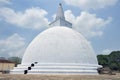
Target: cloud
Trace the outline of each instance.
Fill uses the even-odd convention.
[[[16,33],[14,34],[13,35],[8,37],[8,38],[1,40],[0,41],[0,55],[5,56],[3,57],[9,56],[10,57],[15,56],[19,56],[20,58],[23,54],[25,50],[26,45],[25,44],[25,39]]]
[[[0,0],[0,6],[2,6],[6,4],[10,4],[10,0]]]
[[[109,55],[112,51],[113,50],[106,49],[102,51],[101,54],[104,55]]]
[[[78,7],[82,9],[93,9],[104,8],[108,6],[111,6],[116,4],[118,0],[64,0],[64,1],[66,4]]]
[[[81,12],[81,14],[79,16],[75,17],[72,12],[71,10],[67,10],[66,12],[65,10],[65,14],[66,20],[70,21],[73,25],[73,29],[74,29],[78,31],[84,35],[84,36],[88,38],[97,36],[101,36],[103,33],[102,29],[108,25],[112,20],[112,18],[109,18],[105,20],[105,19],[100,18],[95,15],[97,14],[91,14],[88,12],[84,12],[86,11]]]
[[[119,48],[117,49],[105,49],[102,51],[100,52],[102,53],[98,53],[104,55],[108,55],[112,52],[115,51],[119,51],[120,49]]]
[[[23,12],[17,12],[13,10],[10,8],[5,8],[5,7],[1,9],[0,12],[0,17],[2,17],[2,19],[11,24],[13,24],[19,27],[25,28],[38,29],[42,28],[43,27],[47,26],[48,22],[49,23],[47,18],[44,17],[48,14],[47,13],[45,10],[38,8],[37,7],[28,9]]]

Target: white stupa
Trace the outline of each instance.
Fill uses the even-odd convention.
[[[91,74],[96,75],[98,74],[97,69],[99,67],[96,56],[89,42],[78,32],[72,29],[72,24],[65,20],[64,13],[62,7],[61,3],[58,8],[58,10],[56,18],[53,22],[49,24],[53,28],[50,28],[44,31],[37,36],[29,45],[24,54],[22,61],[22,63],[16,67],[12,70],[11,69],[11,74],[74,74],[89,75],[87,74],[93,75]]]

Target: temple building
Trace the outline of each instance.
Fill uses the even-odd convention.
[[[13,69],[15,67],[15,63],[5,59],[0,59],[0,74],[9,73],[9,71]]]
[[[22,59],[22,63],[16,67],[12,70],[11,69],[11,74],[62,74],[87,75],[96,75],[98,74],[97,70],[100,66],[101,67],[98,63],[96,56],[92,47],[89,42],[89,41],[86,40],[82,34],[72,29],[72,23],[68,22],[65,18],[61,3],[59,5],[55,20],[48,25],[52,27],[44,31],[39,34],[33,40],[29,45],[26,50],[24,54]]]

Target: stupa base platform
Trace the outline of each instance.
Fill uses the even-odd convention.
[[[74,64],[32,64],[30,65],[19,65],[12,70],[11,69],[10,74],[53,74],[57,75],[61,74],[65,75],[63,74],[68,75],[98,75],[97,69],[99,69],[97,68],[101,66],[97,65],[89,65],[91,64],[87,65],[89,64],[84,65]]]

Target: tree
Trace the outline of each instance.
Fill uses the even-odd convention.
[[[112,70],[119,70],[120,72],[120,51],[114,51],[110,53],[109,56],[110,63],[109,66]]]
[[[19,57],[10,57],[7,59],[15,63],[15,67],[16,66],[21,63],[21,58]]]
[[[109,59],[110,57],[111,62],[120,63],[120,51],[114,51],[109,54]]]
[[[109,63],[108,59],[108,55],[99,55],[97,56],[98,62],[98,63],[104,67],[107,67]]]
[[[118,67],[116,63],[112,63],[110,64],[109,65],[110,69],[114,70],[118,70]]]
[[[120,51],[113,51],[108,55],[99,55],[97,56],[98,60],[98,63],[104,67],[108,67],[112,70],[119,70],[120,72]]]

